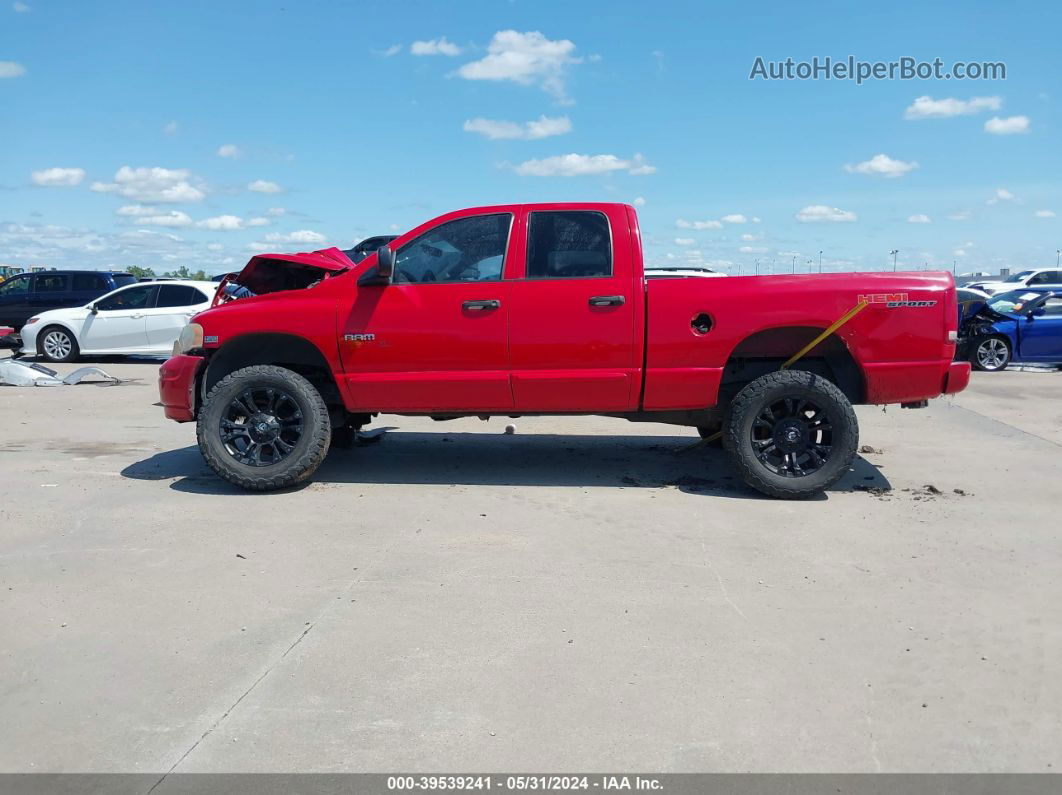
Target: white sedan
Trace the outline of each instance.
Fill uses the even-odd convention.
[[[37,354],[52,362],[69,362],[84,354],[121,354],[168,355],[181,330],[195,314],[209,308],[219,284],[212,282],[190,281],[161,281],[129,285],[106,294],[83,307],[56,309],[31,317],[21,329],[22,354]]]

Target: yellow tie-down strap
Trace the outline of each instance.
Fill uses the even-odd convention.
[[[867,301],[860,301],[814,339],[787,360],[781,365],[780,370],[786,370],[802,358],[825,339],[834,333],[864,309],[867,305]],[[702,440],[699,444],[704,444],[716,440],[722,436],[722,430]]]

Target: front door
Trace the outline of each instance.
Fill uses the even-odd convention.
[[[146,312],[155,306],[158,285],[139,285],[124,289],[106,296],[95,303],[96,312],[88,315],[80,335],[79,344],[83,351],[144,351],[147,347]]]
[[[510,352],[515,409],[526,411],[598,411],[625,410],[637,403],[640,362],[635,361],[635,311],[642,280],[635,283],[632,268],[632,249],[622,208],[604,211],[574,210],[536,211],[528,213],[523,277],[513,282],[510,318]]]
[[[507,324],[510,283],[502,280],[513,218],[513,213],[497,212],[441,222],[396,250],[393,283],[386,286],[359,285],[356,298],[342,324],[340,348],[352,408],[371,410],[436,413],[451,410],[511,411],[512,404],[507,355]]]
[[[1062,361],[1062,296],[1054,296],[1047,299],[1040,308],[1044,312],[1031,318],[1023,317],[1020,321],[1020,360],[1025,361],[1032,360],[1057,362]]]

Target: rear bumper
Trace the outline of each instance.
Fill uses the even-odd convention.
[[[163,405],[165,416],[178,422],[189,422],[195,420],[195,392],[197,376],[205,361],[204,357],[184,355],[178,355],[169,359],[159,369],[159,384],[160,400]]]
[[[969,383],[971,371],[971,364],[965,361],[951,362],[948,371],[945,376],[944,386],[943,390],[944,394],[952,394],[957,393],[965,389]]]

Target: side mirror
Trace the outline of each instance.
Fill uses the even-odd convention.
[[[390,246],[384,244],[377,252],[378,259],[376,275],[381,282],[390,283],[393,276],[395,259],[395,255]]]
[[[89,313],[96,315],[99,311],[95,302],[88,304]]]

